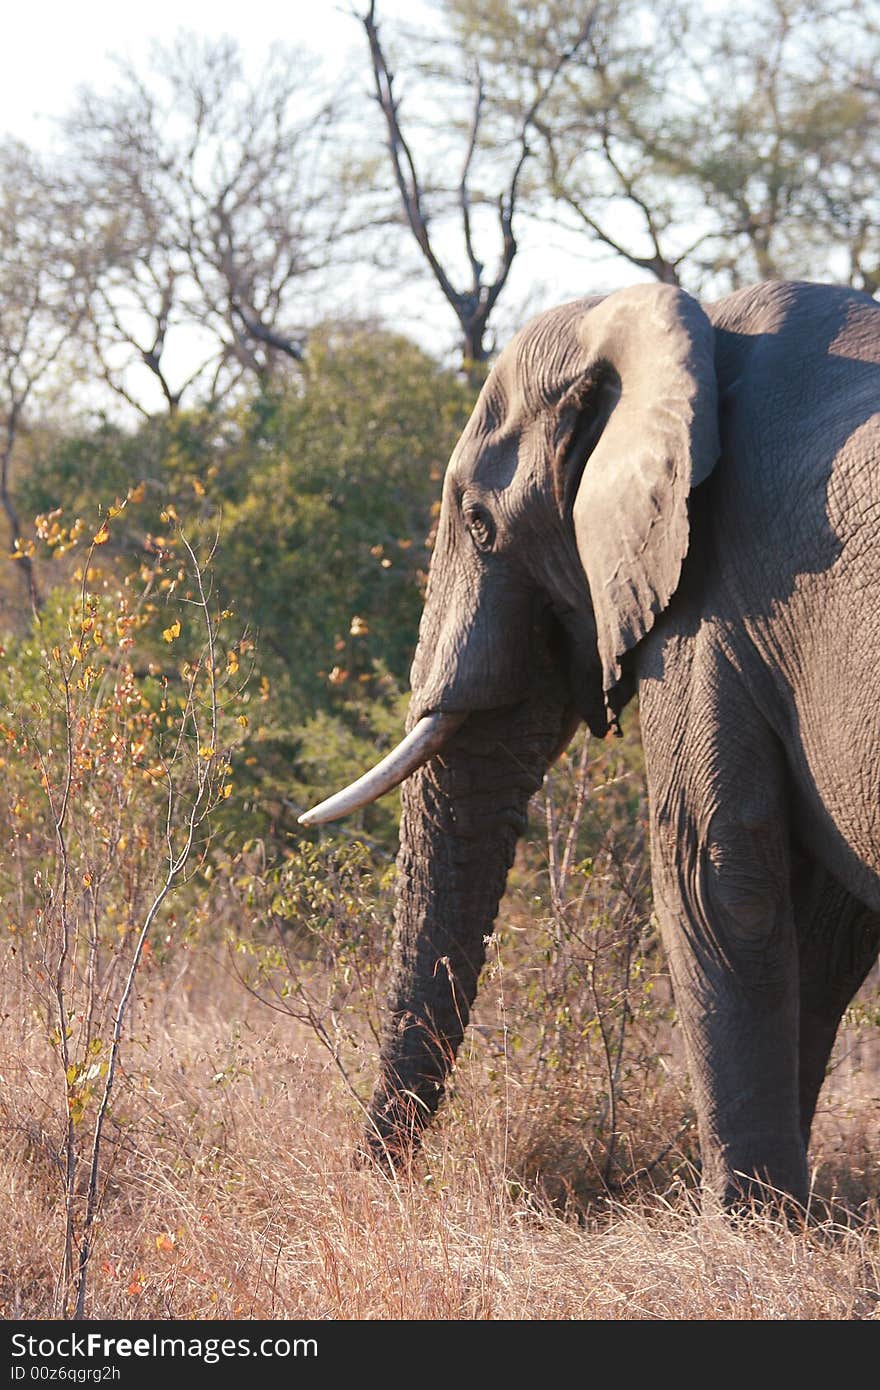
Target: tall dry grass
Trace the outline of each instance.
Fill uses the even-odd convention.
[[[479,1018],[452,1097],[411,1173],[394,1181],[351,1163],[360,1117],[333,1059],[308,1026],[267,1009],[243,988],[226,953],[190,945],[162,964],[148,962],[109,1126],[104,1188],[90,1275],[90,1316],[107,1318],[542,1319],[843,1319],[876,1317],[880,1308],[880,1228],[877,1207],[877,1070],[870,1049],[839,1062],[819,1117],[814,1154],[817,1194],[841,1201],[806,1230],[794,1232],[767,1215],[734,1226],[697,1215],[692,1172],[665,1167],[616,1196],[590,1202],[547,1197],[548,1184],[530,1180],[522,1162],[530,1139],[523,1107],[534,1107],[513,1069],[500,1075],[497,1053],[482,1046]],[[0,1093],[0,1316],[11,1318],[48,1316],[63,1255],[63,1121],[54,1103],[58,1080],[39,1026],[22,1007],[14,959],[6,957],[0,984],[3,1042]],[[375,1065],[371,1044],[347,1054],[350,1081],[365,1094]],[[660,1110],[676,1114],[686,1094],[681,1076],[672,1074]],[[837,1055],[844,1057],[852,1040],[843,1037]]]

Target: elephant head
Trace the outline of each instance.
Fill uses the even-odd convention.
[[[384,1041],[381,1074],[372,1100],[372,1148],[395,1159],[408,1151],[439,1102],[469,1015],[493,922],[530,797],[581,719],[599,737],[608,731],[633,688],[628,659],[676,590],[689,543],[689,494],[711,471],[719,454],[713,329],[697,302],[676,288],[652,284],[571,303],[535,318],[509,343],[491,373],[449,464],[411,683],[410,732],[396,751],[358,782],[300,818],[307,826],[334,819],[404,781],[394,982]]]

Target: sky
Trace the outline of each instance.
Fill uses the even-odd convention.
[[[305,45],[324,58],[329,78],[343,68],[345,55],[357,56],[365,42],[351,11],[364,8],[363,0],[148,0],[143,4],[115,0],[6,0],[2,21],[3,33],[0,54],[0,131],[40,145],[51,139],[51,118],[64,114],[80,84],[100,86],[113,82],[113,54],[138,64],[149,52],[152,40],[169,40],[181,28],[209,37],[230,35],[238,40],[251,65],[258,68],[273,41]],[[416,18],[424,0],[383,0],[378,11],[381,16]]]
[[[5,0],[0,53],[0,136],[14,136],[39,149],[53,144],[57,120],[72,108],[78,87],[112,88],[116,77],[115,57],[145,71],[154,41],[168,43],[182,30],[213,39],[228,35],[238,41],[250,75],[259,72],[273,43],[304,47],[320,58],[328,85],[344,71],[362,74],[365,91],[370,87],[364,34],[356,16],[365,10],[369,0],[148,0],[143,4],[115,0]],[[526,317],[543,307],[595,290],[596,284],[585,267],[582,245],[553,229],[537,240],[523,237],[508,289],[493,321],[502,343]],[[459,331],[448,307],[426,275],[420,291],[383,304],[396,323],[441,356],[455,356]],[[378,20],[428,28],[436,14],[434,0],[378,0]],[[375,311],[374,289],[366,290],[355,277],[342,311],[357,317]],[[495,224],[485,247],[493,258],[498,252]],[[188,342],[180,366],[180,375],[188,375]],[[155,388],[148,379],[146,397]]]

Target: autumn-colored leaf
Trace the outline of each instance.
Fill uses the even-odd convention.
[[[164,629],[162,634],[165,641],[169,643],[173,642],[180,634],[181,630],[181,625],[179,620],[175,620],[168,628]]]
[[[108,541],[110,534],[109,526],[105,520],[98,531],[93,537],[93,543],[96,545],[103,545]]]

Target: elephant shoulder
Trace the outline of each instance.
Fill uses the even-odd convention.
[[[842,287],[779,280],[741,290],[706,309],[715,329],[723,469],[730,481],[738,479],[744,493],[740,506],[750,497],[757,511],[795,510],[810,493],[827,493],[835,477],[845,480],[846,490],[860,492],[873,483],[863,463],[880,445],[880,305],[865,294]]]

